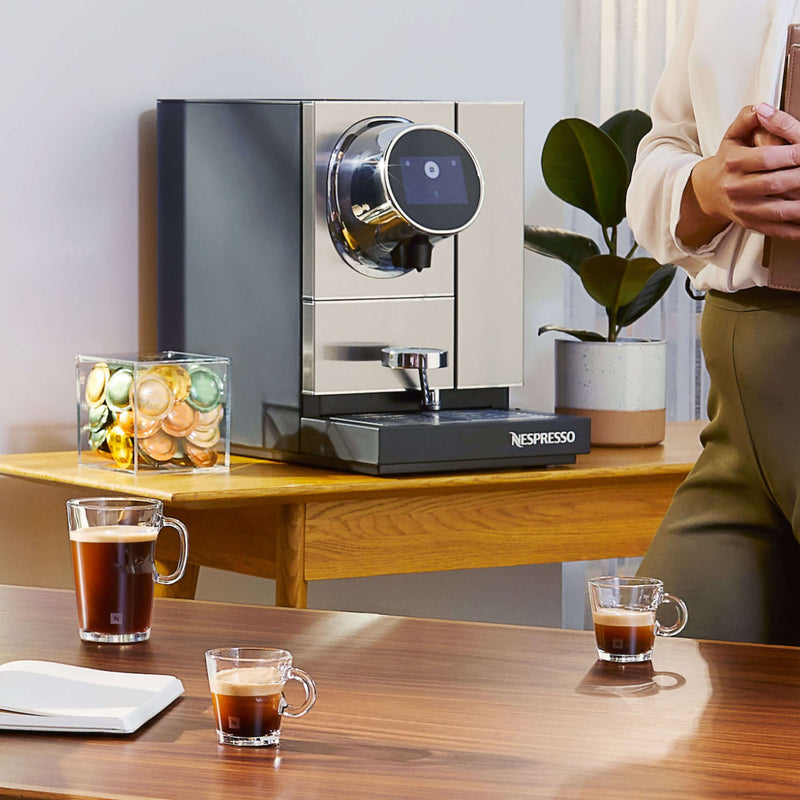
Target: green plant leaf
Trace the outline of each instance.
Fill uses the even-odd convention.
[[[618,308],[632,302],[646,284],[650,277],[660,266],[654,259],[644,257],[627,260],[621,257],[612,255],[599,255],[589,259],[581,266],[580,277],[585,289],[594,300],[607,309]]]
[[[639,109],[633,109],[620,112],[599,126],[617,145],[622,153],[627,165],[629,175],[633,168],[639,143],[644,136],[652,127],[652,121],[649,115]]]
[[[605,337],[598,333],[591,331],[576,329],[572,329],[556,325],[543,325],[538,330],[538,335],[547,332],[559,332],[567,334],[582,341],[606,341]]]
[[[590,122],[577,118],[568,118],[558,122],[551,128],[543,147],[541,161],[543,175],[548,188],[562,200],[583,210],[606,228],[618,225],[625,216],[625,199],[629,177],[627,164],[620,149],[608,135]]]
[[[524,231],[525,248],[542,255],[560,260],[569,266],[578,274],[580,266],[587,258],[600,253],[598,246],[591,238],[569,231],[560,229],[535,226],[525,226]]]
[[[661,265],[653,272],[642,290],[630,303],[621,307],[618,312],[617,322],[620,328],[626,327],[636,321],[655,305],[665,294],[672,282],[676,272],[676,268],[673,264]]]

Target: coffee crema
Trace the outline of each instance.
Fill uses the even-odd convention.
[[[152,526],[113,525],[75,529],[70,535],[80,630],[112,635],[140,633],[149,630],[151,624],[155,576],[154,555],[158,528]]]
[[[220,671],[211,677],[210,686],[218,730],[226,734],[242,737],[263,737],[280,732],[281,711],[285,703],[282,694],[284,683],[278,670],[272,667],[238,667]]]
[[[653,648],[655,636],[655,611],[619,608],[601,608],[592,611],[597,644],[600,650],[613,655],[637,655],[649,652]]]

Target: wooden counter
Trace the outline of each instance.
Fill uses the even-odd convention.
[[[276,579],[276,605],[305,607],[308,581],[326,579],[635,556],[643,555],[674,493],[701,451],[698,436],[704,422],[669,423],[664,445],[644,448],[597,448],[573,465],[552,468],[388,477],[374,477],[260,460],[233,457],[230,473],[133,475],[78,465],[76,452],[0,455],[0,474],[163,500],[167,514],[181,518],[190,530],[190,567],[186,578],[174,587],[183,597],[193,597],[200,565]],[[176,555],[167,548],[158,557],[168,560]]]
[[[185,684],[185,695],[130,737],[0,732],[0,797],[93,800],[204,800],[214,798],[305,800],[568,800],[700,800],[797,798],[800,784],[800,649],[659,638],[651,665],[605,666],[598,662],[591,632],[404,618],[368,614],[244,606],[158,598],[149,642],[124,646],[85,644],[78,640],[74,593],[65,591],[0,587],[0,660],[43,659],[99,669],[174,674]],[[225,645],[272,645],[287,648],[317,682],[318,702],[305,718],[284,720],[280,748],[241,749],[217,744],[203,655],[207,648]]]

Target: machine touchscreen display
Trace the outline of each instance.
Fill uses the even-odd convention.
[[[450,204],[467,204],[468,198],[461,157],[453,155],[447,156],[403,156],[400,161],[402,182],[406,204],[411,205]]]

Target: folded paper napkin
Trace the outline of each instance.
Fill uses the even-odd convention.
[[[133,732],[179,697],[185,691],[181,681],[175,677],[167,675],[105,671],[46,661],[11,661],[0,665],[0,729],[69,732],[100,732],[124,734]]]

